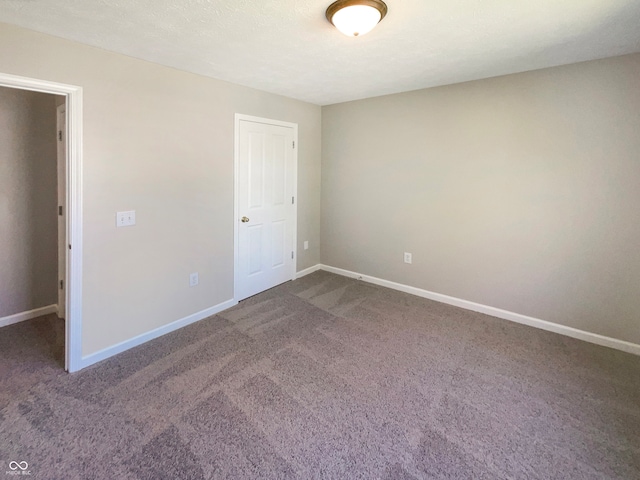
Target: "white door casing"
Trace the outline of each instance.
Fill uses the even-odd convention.
[[[67,250],[66,233],[66,217],[67,219],[66,193],[66,105],[64,104],[57,107],[57,172],[58,216],[58,318],[66,318],[66,254]]]
[[[237,114],[236,120],[235,179],[235,300],[239,301],[287,281],[295,278],[296,267],[297,195],[296,189],[297,167],[297,125],[278,121],[246,116]]]
[[[65,369],[71,372],[77,371],[84,367],[82,352],[82,204],[82,118],[83,92],[82,87],[7,74],[0,73],[0,86],[66,96],[66,130],[67,134],[66,151],[66,244],[68,251],[66,257],[66,275],[65,288],[66,292],[65,351]]]

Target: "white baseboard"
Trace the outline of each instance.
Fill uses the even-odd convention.
[[[599,345],[612,348],[640,356],[640,345],[618,339],[589,332],[501,309],[429,291],[414,287],[338,268],[320,264],[316,270],[320,269],[344,276],[359,279],[371,283],[407,293],[489,315],[514,322],[549,331]]]
[[[84,368],[154,339],[216,314],[237,304],[235,300],[232,299],[188,316],[130,339],[122,342],[89,355],[82,358],[80,369]]]
[[[302,270],[296,273],[296,279],[298,279],[305,276],[315,272],[321,269],[321,264],[317,264],[313,266]]]
[[[374,284],[444,303],[526,325],[560,334],[599,345],[616,349],[640,356],[640,345],[625,341],[589,332],[504,310],[398,283],[322,264],[318,264],[296,273],[297,278],[322,270],[348,277],[354,278]],[[80,369],[84,368],[134,347],[230,308],[238,303],[232,299],[217,305],[193,314],[151,331],[89,355],[82,358]],[[0,319],[0,327],[46,314],[57,312],[57,305],[46,307]]]
[[[17,323],[24,321],[33,319],[46,314],[57,313],[58,309],[57,305],[51,305],[16,314],[0,318],[0,327],[8,326]]]

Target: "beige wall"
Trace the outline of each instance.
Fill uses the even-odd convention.
[[[55,96],[0,87],[0,318],[57,303],[57,236],[56,115]]]
[[[299,123],[298,180],[298,270],[319,263],[320,157],[321,107],[187,73],[4,24],[0,27],[0,72],[83,86],[84,92],[83,332],[83,355],[87,355],[233,298],[233,173],[234,113],[240,113]],[[115,212],[136,209],[136,227],[115,229]],[[199,271],[199,286],[189,288],[189,273]],[[309,251],[301,248],[304,240],[310,241]]]
[[[321,259],[322,263],[640,344],[640,54],[632,55],[323,107]],[[404,251],[413,253],[413,265],[403,264]]]

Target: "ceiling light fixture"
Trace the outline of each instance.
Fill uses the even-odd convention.
[[[329,22],[335,26],[339,31],[348,36],[360,36],[369,32],[384,18],[387,13],[387,6],[382,0],[338,0],[329,6],[326,12],[326,16]]]

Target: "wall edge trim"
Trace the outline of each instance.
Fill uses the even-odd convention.
[[[331,266],[320,264],[319,269],[347,277],[359,279],[366,282],[404,292],[432,300],[485,314],[506,320],[544,330],[602,346],[615,349],[636,355],[640,355],[640,345],[630,342],[582,330],[540,319],[454,297],[367,275]]]
[[[214,315],[237,304],[233,299],[231,299],[214,306],[187,316],[124,341],[83,357],[81,361],[81,369],[85,368],[154,339]]]
[[[298,279],[315,272],[321,269],[321,264],[317,264],[315,265],[307,268],[300,271],[296,273],[296,279]]]
[[[49,314],[54,313],[58,314],[58,308],[57,304],[53,304],[47,306],[38,308],[31,310],[7,316],[0,318],[0,328],[36,318],[40,316]]]

